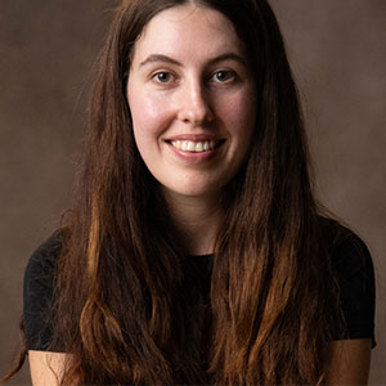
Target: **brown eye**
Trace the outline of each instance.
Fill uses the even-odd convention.
[[[213,77],[215,82],[222,83],[224,83],[235,79],[235,75],[234,71],[227,71],[223,70],[225,71],[219,71],[215,73]]]

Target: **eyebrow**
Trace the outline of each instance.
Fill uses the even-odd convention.
[[[153,54],[149,56],[144,60],[140,63],[140,67],[150,63],[159,62],[176,65],[179,66],[183,66],[180,62],[166,55],[158,54]],[[239,55],[235,53],[229,52],[231,53],[225,53],[213,58],[208,61],[208,65],[212,65],[222,61],[229,60],[233,60],[238,62],[245,66],[247,65],[245,59]]]

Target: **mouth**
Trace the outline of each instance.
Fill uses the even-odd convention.
[[[195,153],[209,152],[214,150],[220,147],[225,141],[225,139],[218,140],[206,140],[202,141],[180,140],[167,140],[165,141],[175,148],[184,152]]]

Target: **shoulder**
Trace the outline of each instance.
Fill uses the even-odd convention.
[[[335,235],[335,239],[332,245],[332,261],[337,270],[341,271],[346,276],[350,276],[358,271],[362,271],[364,273],[373,267],[371,255],[367,246],[362,239],[349,229],[342,226],[336,225],[334,229]]]
[[[373,270],[373,262],[368,248],[364,241],[356,234],[351,230],[332,219],[321,218],[321,225],[322,243],[328,252],[328,254],[331,258],[331,262],[334,269],[346,278],[348,278],[357,272],[368,273]]]
[[[345,323],[345,327],[344,331],[337,331],[335,335],[336,339],[357,339],[368,338],[372,339],[373,346],[375,346],[374,331],[375,303],[375,287],[374,268],[371,255],[367,246],[361,238],[349,229],[337,223],[330,222],[327,231],[328,235],[327,240],[331,266],[339,289],[339,301]]]
[[[23,316],[26,341],[26,346],[28,350],[35,349],[45,350],[47,348],[51,333],[51,303],[53,296],[54,287],[57,263],[62,246],[64,234],[60,229],[54,233],[42,244],[37,248],[28,261],[24,274],[23,291]]]
[[[340,285],[350,285],[359,284],[363,290],[363,286],[374,286],[374,268],[372,258],[368,248],[364,241],[357,235],[354,232],[343,226],[338,224],[332,224],[330,230],[330,243],[328,247],[331,260],[332,267],[335,272],[340,283]]]
[[[43,243],[34,251],[32,255],[29,259],[25,271],[25,277],[30,278],[41,278],[46,277],[46,274],[51,273],[54,269],[57,263],[58,256],[59,256],[63,241],[64,234],[62,230],[57,230]]]

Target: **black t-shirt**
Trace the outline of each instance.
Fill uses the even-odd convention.
[[[335,247],[332,253],[332,264],[337,273],[343,313],[347,327],[347,332],[335,331],[334,336],[338,339],[353,339],[368,338],[372,340],[372,346],[375,347],[374,330],[375,292],[374,273],[372,259],[366,246],[355,234],[351,234]],[[24,321],[27,350],[49,350],[53,327],[50,319],[49,306],[53,293],[54,277],[56,265],[62,242],[60,233],[56,233],[36,250],[29,260],[25,271],[24,282]],[[202,284],[208,293],[207,299],[209,300],[211,255],[193,256],[189,264],[189,275],[195,275],[194,279],[188,281],[194,285],[199,279],[206,282]]]

